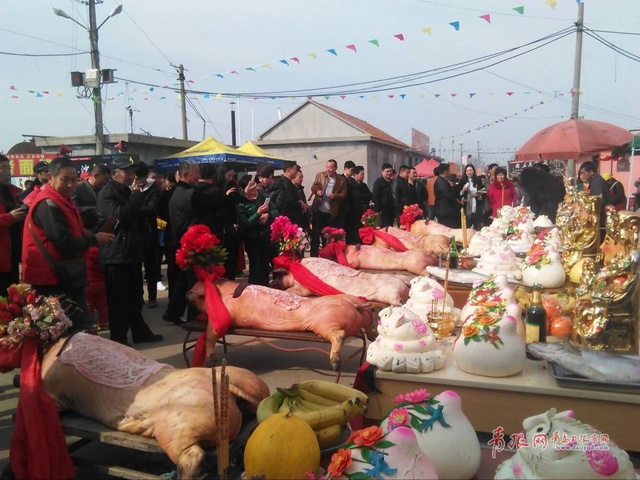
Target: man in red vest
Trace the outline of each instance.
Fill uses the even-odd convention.
[[[49,164],[48,175],[48,183],[40,191],[32,202],[24,227],[23,237],[22,260],[23,265],[22,276],[23,282],[32,285],[38,295],[65,295],[74,303],[67,308],[67,312],[73,324],[72,330],[83,330],[91,327],[87,309],[85,289],[87,284],[86,273],[85,251],[92,246],[110,243],[114,238],[114,234],[104,233],[89,234],[85,229],[80,214],[71,197],[77,185],[77,170],[73,161],[66,157],[58,157]],[[75,278],[72,284],[64,281],[64,271]]]

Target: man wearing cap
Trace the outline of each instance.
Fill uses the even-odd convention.
[[[98,195],[97,206],[99,223],[103,223],[110,219],[116,219],[118,223],[114,231],[115,239],[111,244],[101,246],[99,253],[99,262],[104,272],[109,313],[109,321],[111,340],[127,345],[127,331],[131,330],[133,343],[138,343],[163,341],[163,337],[152,333],[142,317],[143,297],[143,288],[142,265],[144,259],[142,226],[144,222],[142,208],[145,203],[145,198],[139,185],[134,183],[135,173],[133,160],[121,157],[111,163],[111,178]]]
[[[97,209],[96,205],[99,192],[105,184],[109,181],[110,175],[110,171],[106,165],[97,164],[88,172],[89,176],[86,180],[79,183],[72,197],[81,214],[85,227],[90,230],[94,229],[98,224]]]
[[[37,186],[39,190],[43,186],[49,182],[48,178],[49,162],[45,161],[42,161],[35,164],[33,168],[33,172],[35,177],[30,187],[26,189],[20,194],[19,199],[21,202],[34,191]]]
[[[48,167],[48,177],[47,187],[40,190],[36,195],[32,203],[24,227],[22,253],[22,279],[24,283],[30,284],[39,295],[66,295],[73,303],[67,312],[75,330],[88,329],[91,325],[87,309],[85,289],[88,283],[86,265],[84,258],[85,251],[94,245],[106,245],[114,239],[113,234],[106,233],[89,234],[84,228],[80,214],[70,198],[77,184],[77,172],[75,164],[67,157],[57,157]]]
[[[616,211],[620,211],[626,209],[626,197],[624,187],[621,182],[620,182],[613,177],[611,173],[606,173],[601,176],[606,182],[609,187],[609,198],[610,204],[615,207]]]

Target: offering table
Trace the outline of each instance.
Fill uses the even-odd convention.
[[[574,410],[577,418],[608,434],[622,449],[640,452],[640,395],[589,390],[563,388],[558,386],[555,379],[550,376],[543,361],[527,360],[524,371],[511,377],[499,378],[482,377],[465,373],[456,367],[451,348],[447,346],[445,350],[447,358],[446,368],[426,374],[398,374],[377,370],[375,374],[375,387],[381,393],[369,392],[367,419],[381,420],[394,405],[394,399],[397,395],[423,388],[434,396],[446,390],[453,390],[461,397],[463,411],[476,431],[490,433],[498,427],[503,427],[505,436],[522,431],[522,420],[554,407],[559,411]]]

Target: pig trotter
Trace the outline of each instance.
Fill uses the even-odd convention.
[[[194,444],[183,452],[180,456],[177,465],[178,475],[178,479],[189,479],[198,478],[198,476],[203,459],[204,461],[205,454],[202,448],[198,444]]]
[[[331,343],[330,359],[330,363],[334,371],[340,371],[342,362],[340,354],[344,342],[345,336],[344,330],[339,330],[333,333],[329,339]]]

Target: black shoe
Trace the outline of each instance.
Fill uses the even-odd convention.
[[[20,374],[16,374],[18,375],[14,375],[13,380],[13,385],[14,387],[19,389],[20,387]]]
[[[164,340],[164,339],[163,335],[157,334],[152,334],[152,333],[149,335],[136,340],[134,337],[133,342],[134,344],[143,343],[151,343],[160,342]]]
[[[165,322],[172,323],[179,326],[183,323],[182,319],[179,317],[175,317],[167,313],[165,313],[162,318]]]

